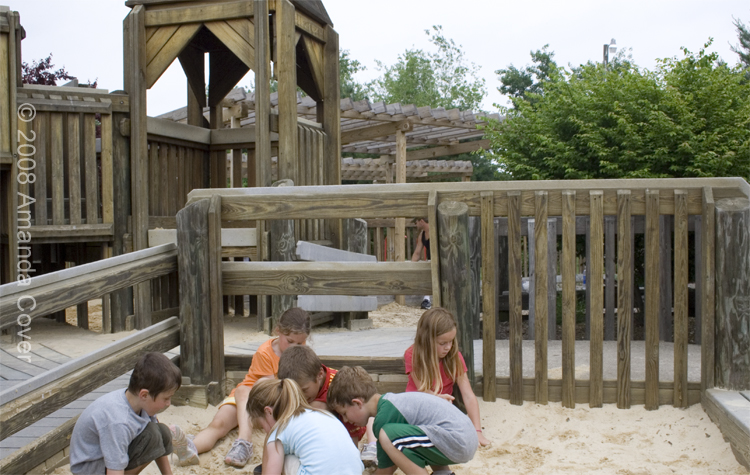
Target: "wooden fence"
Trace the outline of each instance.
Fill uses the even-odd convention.
[[[568,407],[584,402],[593,407],[612,402],[623,408],[642,403],[651,409],[668,402],[681,407],[700,400],[700,389],[712,385],[713,349],[713,285],[714,199],[748,195],[747,183],[740,179],[727,179],[607,180],[555,182],[463,183],[310,187],[222,190],[220,194],[221,221],[261,219],[342,218],[387,219],[398,217],[433,216],[439,203],[460,202],[468,205],[468,215],[481,217],[482,247],[494,250],[495,218],[508,219],[508,271],[510,335],[509,352],[510,377],[481,387],[486,400],[492,400],[497,394],[518,404],[527,399],[541,403],[558,400]],[[301,294],[383,295],[432,293],[436,301],[440,302],[441,282],[437,252],[433,252],[433,263],[387,262],[334,266],[324,263],[264,262],[222,263],[221,268],[222,294],[240,293],[274,295]],[[562,332],[563,367],[561,380],[549,381],[547,367],[548,319],[535,319],[535,378],[522,378],[521,325],[521,217],[534,217],[535,285],[535,309],[540,316],[548,312],[548,217],[561,216]],[[658,372],[659,330],[659,220],[662,215],[674,218],[674,381],[660,381]],[[590,380],[576,380],[574,371],[575,347],[576,217],[589,218],[590,253],[588,275],[602,275],[602,286],[589,279],[591,295]],[[700,287],[703,331],[701,384],[687,382],[688,221],[690,216],[701,216],[702,279],[695,284]],[[633,296],[631,217],[645,216],[646,276],[645,330],[646,380],[632,382],[630,373]],[[617,380],[603,381],[605,238],[605,217],[613,215],[617,223],[617,315],[617,358]],[[482,384],[495,378],[495,319],[483,320],[484,359]],[[496,287],[482,293],[484,314],[494,314]],[[481,265],[483,276],[496,267],[496,252],[482,252]],[[194,190],[190,195],[189,204],[216,194],[216,190]],[[437,240],[443,230],[430,218],[431,238]],[[472,348],[463,348],[467,360],[473,360]]]

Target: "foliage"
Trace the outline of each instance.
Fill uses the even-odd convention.
[[[361,84],[354,79],[354,75],[358,72],[367,69],[357,60],[351,59],[348,50],[340,50],[339,61],[339,72],[340,98],[350,98],[354,101],[365,100],[367,92],[365,86]]]
[[[54,64],[51,63],[52,53],[47,58],[36,61],[32,61],[31,65],[22,61],[22,82],[25,84],[52,85],[56,85],[56,81],[60,79],[75,79],[63,68],[53,71]]]
[[[731,50],[737,54],[741,62],[745,68],[750,68],[750,30],[740,19],[735,19],[733,23],[737,30],[740,44],[736,46],[731,47]]]
[[[500,76],[502,85],[498,90],[503,94],[515,98],[521,98],[529,101],[531,94],[542,95],[544,84],[559,74],[559,69],[553,58],[555,53],[548,51],[549,45],[545,45],[542,49],[530,53],[532,59],[534,64],[525,66],[523,69],[519,70],[511,64],[507,69],[501,69],[494,72]]]
[[[478,110],[486,93],[485,80],[479,77],[479,67],[473,63],[466,65],[461,45],[457,46],[453,40],[445,38],[441,26],[433,26],[431,30],[424,30],[430,41],[438,50],[430,53],[420,49],[409,49],[399,56],[397,62],[390,67],[377,60],[378,69],[383,71],[383,75],[368,85],[368,91],[373,99],[389,104],[394,103],[414,104],[420,106],[443,107],[447,109]]]
[[[671,58],[660,60],[655,71],[648,71],[621,57],[604,68],[601,64],[589,63],[571,71],[562,70],[544,83],[543,93],[529,93],[512,98],[514,109],[504,109],[507,115],[503,122],[491,124],[487,133],[499,163],[517,179],[563,179],[734,176],[750,177],[750,89],[740,67],[732,68],[718,61],[718,55],[705,53],[710,41],[696,55],[683,47],[684,59]]]

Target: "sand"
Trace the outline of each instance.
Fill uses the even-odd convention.
[[[684,410],[663,405],[658,411],[647,411],[640,405],[627,410],[620,410],[610,404],[596,410],[580,404],[576,409],[564,409],[558,402],[544,406],[526,402],[523,406],[513,406],[507,401],[485,402],[479,398],[480,410],[485,435],[493,442],[491,446],[478,450],[471,462],[452,467],[457,475],[518,474],[577,474],[581,473],[631,475],[677,474],[744,474],[748,473],[736,460],[729,445],[698,404]],[[259,431],[254,434],[254,458],[242,471],[223,464],[223,458],[237,434],[233,431],[219,442],[211,452],[201,455],[201,466],[173,467],[174,474],[208,475],[248,473],[261,459],[261,448],[264,435]],[[213,406],[203,409],[173,406],[158,416],[161,422],[179,424],[189,434],[195,434],[208,425],[216,412]],[[375,327],[414,326],[423,310],[391,303],[370,314]],[[227,318],[227,337],[233,342],[264,340],[268,336],[247,330],[250,326],[245,318]],[[98,340],[106,342],[113,336],[90,334],[87,346]],[[160,474],[153,463],[143,473],[149,475]],[[56,470],[55,474],[70,473],[66,465]],[[83,330],[75,329],[76,340]],[[36,335],[40,340],[45,331],[41,330]],[[322,331],[342,331],[337,328]]]

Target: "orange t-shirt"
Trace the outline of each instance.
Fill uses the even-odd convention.
[[[272,347],[272,343],[278,338],[274,338],[268,340],[261,345],[253,356],[251,364],[243,381],[237,386],[247,386],[251,387],[261,378],[265,376],[270,376],[275,377],[278,372],[280,357],[276,355]],[[228,397],[234,397],[235,387]]]

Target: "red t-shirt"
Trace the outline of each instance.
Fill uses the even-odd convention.
[[[408,381],[406,389],[406,392],[414,392],[418,391],[412,375],[413,345],[404,352],[405,371],[408,376]],[[439,369],[442,383],[442,387],[439,394],[452,394],[453,390],[454,382],[446,372],[444,366],[442,359],[439,363]],[[462,354],[458,351],[458,355],[464,370],[464,371],[468,371]]]
[[[337,370],[323,366],[326,372],[323,383],[314,401],[319,401],[327,404],[327,394],[330,384],[337,373]],[[344,422],[342,418],[338,413],[333,414],[344,424],[349,433],[350,437],[355,438],[358,440],[362,438],[366,431],[366,427],[360,427],[347,422]]]

